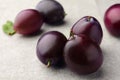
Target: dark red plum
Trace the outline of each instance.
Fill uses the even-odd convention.
[[[71,34],[74,34],[80,36],[78,35],[84,34],[85,35],[95,42],[100,45],[101,41],[102,41],[103,33],[101,26],[97,19],[91,16],[86,16],[82,18],[76,22],[73,26],[71,30]]]
[[[27,9],[22,11],[16,16],[14,24],[14,29],[17,33],[25,35],[30,35],[38,32],[39,30],[40,32],[40,29],[43,23],[43,17],[38,11],[31,9]]]
[[[112,36],[120,37],[120,4],[115,4],[113,5],[109,8],[107,10],[104,16],[104,22],[106,27],[110,34],[114,35]]]
[[[59,65],[63,66],[64,65],[63,50],[67,40],[65,36],[61,33],[57,31],[49,31],[51,32],[44,33],[40,38],[37,44],[36,51],[37,49],[37,56],[41,62],[47,66],[58,67],[59,67]]]
[[[65,14],[64,9],[60,3],[55,0],[44,0],[40,1],[37,5],[36,8],[40,13],[43,13],[45,20],[46,23],[51,24],[56,24],[62,22],[65,16]]]
[[[65,48],[64,49],[64,56],[67,67],[72,70],[72,71],[82,75],[89,74],[95,72],[99,69],[103,62],[103,57],[102,52],[100,47],[90,39],[87,37],[82,35],[80,36],[74,36],[74,37],[72,36],[66,44]]]

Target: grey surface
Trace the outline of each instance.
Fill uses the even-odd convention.
[[[58,70],[52,69],[45,66],[40,62],[39,61],[36,56],[36,44],[40,36],[40,35],[35,36],[31,37],[25,37],[21,35],[17,34],[13,36],[8,36],[4,34],[2,30],[2,26],[7,20],[11,20],[14,21],[14,19],[18,12],[24,9],[30,8],[34,8],[35,6],[39,1],[40,0],[0,0],[0,27],[1,25],[0,32],[0,80],[119,80],[120,78],[120,40],[119,38],[115,38],[108,34],[103,24],[101,16],[99,16],[99,9],[97,6],[101,4],[97,4],[96,6],[96,2],[93,0],[59,0],[59,1],[64,7],[67,14],[68,14],[65,19],[65,24],[58,27],[53,27],[49,25],[44,24],[42,28],[44,32],[52,30],[56,30],[61,32],[65,34],[68,38],[70,29],[75,22],[82,17],[88,15],[94,16],[101,22],[104,33],[103,41],[102,42],[101,47],[103,51],[104,57],[104,62],[100,70],[93,74],[85,76],[74,74],[76,73],[73,73],[69,70],[67,68]],[[103,4],[101,5],[105,6],[107,3],[105,5]]]

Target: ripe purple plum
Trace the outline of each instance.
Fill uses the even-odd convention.
[[[64,56],[67,67],[72,70],[72,71],[82,75],[89,74],[95,72],[99,69],[103,62],[103,57],[102,52],[100,47],[89,38],[83,35],[79,36],[74,36],[76,35],[72,36],[66,44],[65,48],[64,49]]]
[[[40,38],[37,44],[36,50],[37,54],[37,56],[41,62],[49,67],[50,66],[55,67],[59,67],[60,64],[60,66],[64,65],[63,62],[64,64],[63,51],[64,47],[67,41],[66,37],[61,33],[57,31],[49,31],[51,32],[44,33]]]
[[[86,35],[88,37],[95,42],[100,45],[101,41],[102,41],[103,33],[101,26],[97,19],[91,16],[86,16],[82,18],[76,22],[73,26],[71,30],[71,34],[74,35],[78,35],[78,36],[82,34]]]
[[[120,37],[120,4],[115,4],[113,5],[109,8],[107,10],[104,16],[104,22],[107,29],[111,35],[118,37]]]
[[[14,29],[17,33],[25,35],[30,35],[35,33],[39,31],[40,31],[40,29],[43,23],[43,17],[38,11],[31,9],[28,9],[21,11],[16,17],[14,24]]]
[[[46,23],[51,24],[56,24],[62,22],[65,16],[65,14],[64,9],[60,3],[55,0],[43,0],[41,1],[37,4],[36,9],[37,10],[41,13],[43,13],[45,20]]]

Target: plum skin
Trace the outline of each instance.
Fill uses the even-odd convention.
[[[55,0],[43,0],[41,1],[37,4],[36,9],[37,10],[41,13],[43,14],[44,18],[46,23],[51,24],[55,24],[63,22],[63,20],[65,17],[65,12],[63,7],[60,3]]]
[[[101,26],[99,22],[95,17],[90,16],[86,16],[84,17],[83,17],[75,23],[71,29],[71,34],[78,35],[78,36],[82,34],[86,35],[88,37],[99,45],[100,45],[101,42],[103,37],[103,32]]]
[[[30,35],[38,32],[39,30],[40,32],[40,29],[42,26],[44,20],[42,14],[40,14],[37,10],[31,9],[27,9],[25,10],[21,10],[23,11],[19,12],[15,19],[14,25],[14,29],[17,33],[25,35]]]
[[[50,63],[49,66],[55,67],[64,66],[64,65],[63,50],[65,45],[67,41],[66,37],[61,33],[57,31],[50,31],[48,32],[43,34],[38,41],[36,49],[37,56],[38,58],[43,64],[48,65],[48,63]]]
[[[115,4],[113,5],[107,9],[107,11],[105,13],[104,18],[104,22],[107,29],[110,34],[116,37],[120,37],[120,4]]]
[[[70,38],[68,42],[67,42],[65,47],[64,50],[64,56],[67,67],[72,70],[72,71],[81,75],[81,74],[84,75],[92,73],[97,71],[101,66],[103,62],[103,55],[100,47],[95,43],[87,37],[82,35],[80,37],[76,36],[74,38]]]

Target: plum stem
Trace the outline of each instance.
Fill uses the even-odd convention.
[[[72,36],[73,38],[74,34],[72,30],[70,33],[70,38]]]
[[[67,16],[67,13],[64,13],[64,16]]]
[[[49,68],[51,64],[50,59],[47,63],[47,67]]]
[[[73,31],[71,31],[70,34],[70,40],[71,38],[74,39],[75,38],[74,35]]]
[[[88,16],[87,19],[87,21],[90,21],[91,17],[92,16]]]

